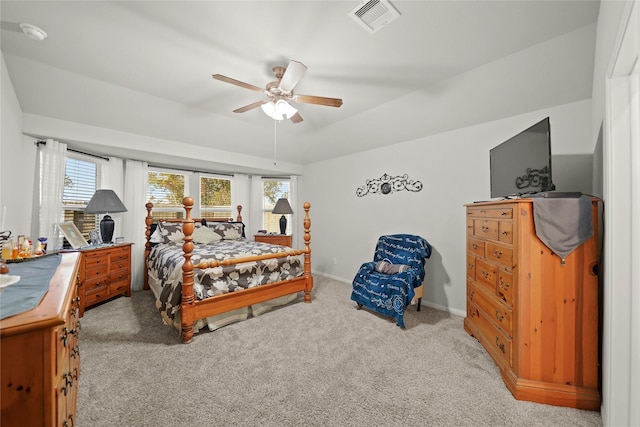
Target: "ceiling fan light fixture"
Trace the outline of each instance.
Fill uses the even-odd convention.
[[[261,105],[262,109],[266,115],[276,120],[280,120],[289,119],[297,113],[297,110],[287,102],[279,98],[276,102],[270,101]]]

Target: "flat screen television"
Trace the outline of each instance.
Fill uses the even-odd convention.
[[[554,190],[555,186],[552,182],[550,127],[549,117],[539,122],[490,150],[490,164],[491,198],[505,198],[515,196],[529,195],[541,192]]]

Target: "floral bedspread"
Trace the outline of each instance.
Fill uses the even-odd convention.
[[[282,258],[276,258],[221,267],[202,269],[194,269],[194,297],[199,300],[230,292],[236,292],[248,288],[295,278],[303,275],[303,263],[300,256],[289,256]],[[165,323],[172,324],[179,310],[181,301],[182,269],[184,258],[181,243],[172,242],[154,245],[147,260],[149,279],[162,284],[162,289],[156,304],[161,313]],[[207,244],[195,244],[192,259],[194,265],[206,260],[221,260],[273,253],[285,252],[292,249],[286,247],[243,239],[239,240],[222,240]]]

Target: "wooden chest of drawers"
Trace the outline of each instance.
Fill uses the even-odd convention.
[[[532,199],[519,199],[466,205],[467,215],[467,313],[464,323],[465,330],[478,339],[500,368],[504,382],[516,399],[584,409],[598,410],[600,406],[598,375],[598,356],[597,201],[592,202],[592,214],[595,234],[567,257],[565,263],[537,238],[535,231]]]
[[[80,300],[80,318],[84,315],[85,309],[101,302],[119,295],[131,296],[131,243],[115,245],[81,250],[82,257],[80,267],[80,286],[79,290]]]
[[[1,403],[1,426],[75,426],[76,402],[80,371],[80,355],[78,343],[79,313],[78,283],[77,278],[79,254],[75,253],[62,254],[62,260],[50,281],[49,289],[38,306],[33,309],[2,320],[0,353],[1,357],[1,373],[2,383],[0,401]]]

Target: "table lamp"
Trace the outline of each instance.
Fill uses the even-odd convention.
[[[100,223],[100,232],[103,243],[111,243],[114,230],[114,220],[110,217],[109,213],[114,213],[127,212],[127,209],[113,190],[107,189],[100,189],[95,192],[83,213],[92,214],[105,214]]]
[[[293,214],[292,209],[287,199],[281,197],[276,203],[272,211],[273,214],[282,214],[280,221],[280,233],[284,235],[286,232],[287,224],[287,220],[285,216],[287,214]]]

